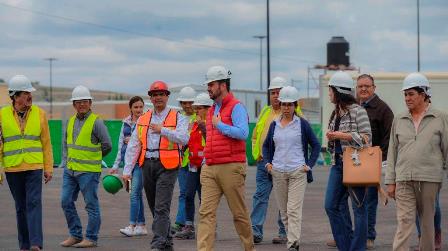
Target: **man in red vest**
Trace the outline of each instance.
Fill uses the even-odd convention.
[[[188,119],[177,111],[168,107],[167,104],[170,92],[168,89],[167,84],[161,81],[155,81],[150,87],[148,94],[153,105],[154,109],[147,112],[140,117],[137,122],[137,127],[132,134],[127,149],[125,156],[125,164],[123,174],[123,179],[130,179],[132,171],[137,161],[142,169],[143,177],[143,183],[148,203],[153,216],[152,230],[154,235],[151,244],[151,250],[155,251],[160,250],[168,251],[173,249],[172,237],[170,231],[170,209],[174,186],[177,178],[178,170],[181,164],[181,146],[187,144],[189,139],[188,132]]]
[[[246,153],[246,146],[245,141],[249,134],[248,115],[245,108],[233,95],[230,91],[230,72],[221,66],[214,66],[208,69],[205,83],[208,87],[209,96],[215,102],[208,112],[206,122],[206,139],[205,154],[206,164],[202,169],[200,178],[202,187],[201,203],[199,211],[200,220],[198,228],[197,245],[197,250],[209,251],[213,249],[215,237],[216,219],[216,212],[221,196],[225,196],[233,216],[234,224],[246,251],[255,250],[251,225],[248,211],[245,202]]]

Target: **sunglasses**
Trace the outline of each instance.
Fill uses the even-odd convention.
[[[151,97],[162,97],[167,96],[167,93],[165,92],[154,92],[152,93],[148,92],[148,95]]]

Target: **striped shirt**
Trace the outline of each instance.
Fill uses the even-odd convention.
[[[370,124],[368,114],[364,108],[357,104],[353,104],[347,107],[348,111],[341,116],[340,126],[338,131],[343,132],[350,133],[352,137],[352,141],[341,140],[342,150],[344,151],[346,147],[361,148],[361,147],[370,146],[372,137]],[[334,116],[332,120],[329,124],[328,131],[334,131],[335,125],[336,116]],[[329,149],[333,154],[335,145],[333,141],[329,141],[328,146]],[[368,143],[363,142],[363,136],[368,136]]]

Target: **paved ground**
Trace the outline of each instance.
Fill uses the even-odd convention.
[[[95,250],[149,250],[149,241],[151,236],[132,238],[125,237],[120,234],[118,229],[125,226],[128,222],[129,195],[122,191],[115,195],[107,194],[101,187],[99,195],[101,203],[102,217],[102,224],[99,245]],[[315,182],[308,186],[306,191],[303,214],[302,237],[301,250],[328,250],[324,244],[325,240],[331,238],[331,233],[327,217],[324,212],[323,205],[325,190],[328,174],[328,167],[316,167],[315,172]],[[61,186],[61,170],[56,170],[54,178],[50,184],[44,186],[44,244],[46,250],[75,250],[71,248],[61,248],[57,244],[66,238],[68,232],[62,210],[59,202]],[[5,183],[0,189],[0,250],[17,250],[18,245],[13,200]],[[231,216],[223,197],[218,212],[218,238],[215,244],[215,250],[232,251],[241,249],[239,239],[235,232]],[[394,201],[386,207],[380,207],[378,213],[376,250],[391,250],[391,245],[396,225]],[[271,238],[276,235],[277,230],[276,221],[277,212],[274,197],[272,196],[265,227],[264,241],[256,246],[257,250],[286,250],[285,246],[271,244]],[[444,250],[448,250],[448,225],[446,221],[448,214],[448,190],[445,186],[442,190],[441,195]],[[252,201],[252,196],[255,190],[255,167],[249,167],[247,182],[246,203],[251,209]],[[181,251],[195,250],[196,246],[195,241],[181,241],[175,240],[175,250]],[[86,226],[86,214],[83,208],[85,203],[81,200],[77,201],[78,210],[82,218],[83,225]],[[172,220],[177,208],[177,199],[172,202]],[[146,216],[148,223],[152,220],[147,209]],[[412,243],[416,245],[416,236],[414,232]],[[176,187],[175,198],[177,198],[178,190]]]

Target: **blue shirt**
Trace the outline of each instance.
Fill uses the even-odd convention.
[[[217,124],[217,129],[224,135],[233,138],[241,140],[246,140],[249,134],[248,117],[247,111],[244,106],[240,102],[234,106],[231,115],[233,126],[225,124],[222,121]],[[214,113],[215,117],[218,114],[222,104],[217,102]]]
[[[298,169],[303,169],[303,166],[306,164],[304,154],[302,142],[302,136],[301,123],[300,119],[296,116],[294,116],[293,120],[284,127],[283,128],[281,124],[280,119],[275,120],[276,125],[275,127],[273,139],[275,144],[275,150],[272,163],[274,170],[281,172],[290,172],[294,171]]]

